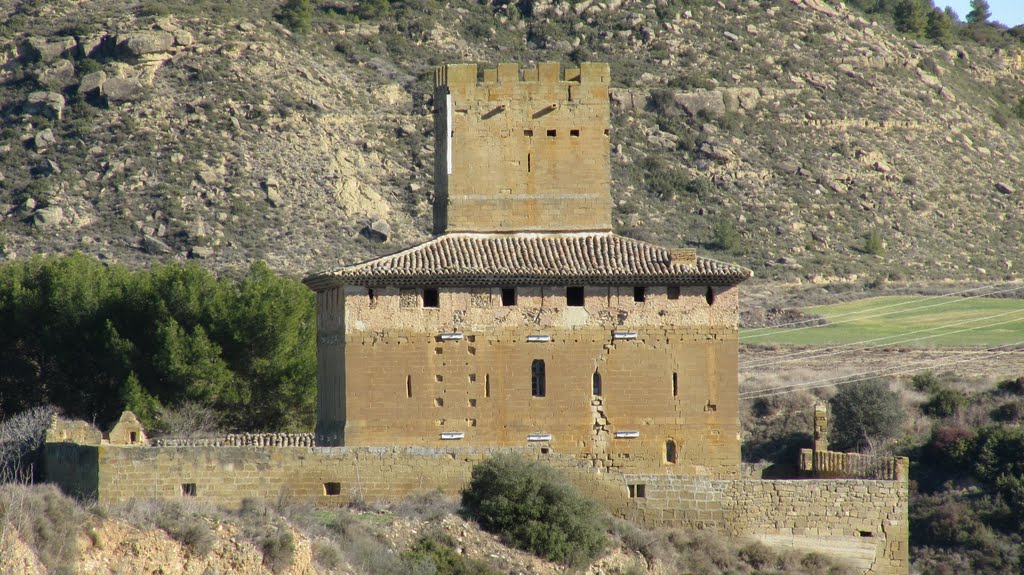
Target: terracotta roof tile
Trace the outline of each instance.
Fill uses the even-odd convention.
[[[688,264],[671,261],[669,248],[609,233],[507,234],[457,233],[444,235],[396,253],[350,266],[309,275],[303,281],[314,291],[344,284],[375,286],[419,286],[567,285],[571,284],[610,285],[661,284],[666,285],[733,285],[750,278],[753,273],[746,268],[701,257]]]

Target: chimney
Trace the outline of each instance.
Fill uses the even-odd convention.
[[[670,251],[670,265],[685,265],[690,266],[695,265],[697,260],[696,249],[690,248],[672,248]]]

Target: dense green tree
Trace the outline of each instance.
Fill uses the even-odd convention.
[[[218,410],[227,424],[236,429],[311,429],[314,420],[315,382],[315,319],[312,294],[297,281],[277,277],[264,264],[257,264],[240,280],[218,279],[196,265],[161,265],[148,272],[131,272],[120,266],[108,266],[80,254],[0,265],[0,397],[0,418],[38,405],[55,404],[68,414],[105,424],[115,420],[122,409],[131,408],[150,426],[161,409],[196,403]]]
[[[925,33],[928,38],[945,47],[950,46],[953,42],[953,21],[947,12],[935,9],[928,14],[927,24]]]
[[[897,436],[905,419],[905,414],[900,404],[898,395],[890,390],[885,382],[877,380],[869,380],[846,384],[841,386],[835,396],[830,399],[831,422],[829,436],[831,448],[840,451],[861,451],[887,439]]]
[[[309,0],[287,0],[278,13],[277,17],[278,21],[290,30],[296,33],[303,34],[309,32],[311,25],[312,10]]]
[[[902,32],[920,36],[924,33],[928,22],[928,15],[931,7],[924,0],[902,0],[895,8],[893,15],[896,29]]]
[[[971,8],[966,17],[967,23],[984,23],[988,21],[991,16],[991,12],[989,4],[986,0],[971,0],[970,4]]]

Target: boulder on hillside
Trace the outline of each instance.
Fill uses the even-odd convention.
[[[174,46],[175,40],[174,35],[168,32],[156,30],[145,30],[126,34],[118,36],[118,45],[124,52],[133,57],[140,57],[149,54],[159,53],[168,51]]]
[[[63,106],[65,106],[65,100],[62,95],[55,92],[33,92],[29,95],[29,99],[25,101],[26,112],[30,114],[36,114],[47,117],[52,120],[61,120],[63,117]]]
[[[1003,194],[1011,195],[1015,193],[1015,191],[1011,185],[1007,183],[1003,182],[997,182],[995,185],[995,189],[999,192]]]
[[[101,93],[107,97],[108,101],[117,102],[136,101],[142,99],[145,95],[145,88],[137,78],[121,78],[115,77],[106,79],[103,83],[101,89]]]
[[[64,219],[64,210],[59,206],[50,206],[36,210],[33,219],[34,226],[41,229],[59,226]]]
[[[361,232],[363,236],[373,241],[386,242],[390,236],[391,228],[389,224],[382,220],[378,220],[363,228]]]
[[[170,253],[173,251],[171,247],[161,240],[155,237],[149,235],[145,235],[142,240],[141,247],[147,253],[157,255]]]
[[[92,95],[100,93],[107,78],[105,71],[96,71],[83,76],[78,87],[78,93],[81,95]]]
[[[51,147],[57,144],[56,138],[50,128],[43,129],[35,135],[33,139],[33,146],[36,151],[41,151]]]
[[[21,47],[22,56],[27,60],[34,61],[49,62],[66,55],[70,55],[77,45],[75,38],[69,36],[50,39],[41,37],[31,37],[27,39]]]
[[[699,90],[701,91],[686,93],[678,93],[674,95],[675,102],[681,106],[691,117],[695,117],[702,112],[708,116],[713,117],[719,117],[725,114],[726,110],[725,104],[722,92],[717,90]]]
[[[42,85],[53,90],[59,90],[71,85],[75,82],[75,69],[74,65],[70,60],[64,59],[59,59],[51,65],[41,69],[36,75],[37,81]]]

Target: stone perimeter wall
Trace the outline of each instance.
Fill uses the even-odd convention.
[[[48,443],[45,447],[46,475],[66,492],[108,504],[139,498],[172,499],[190,497],[228,507],[238,507],[244,499],[289,497],[324,505],[336,505],[355,500],[394,499],[435,489],[455,496],[469,480],[472,465],[499,451],[520,453],[560,468],[572,482],[616,514],[649,526],[714,530],[731,536],[761,540],[769,545],[837,556],[868,575],[906,575],[908,571],[907,483],[900,481],[856,480],[718,480],[663,474],[640,475],[600,472],[560,453],[541,454],[537,449],[474,449],[334,447],[314,448],[84,446],[72,443]]]

